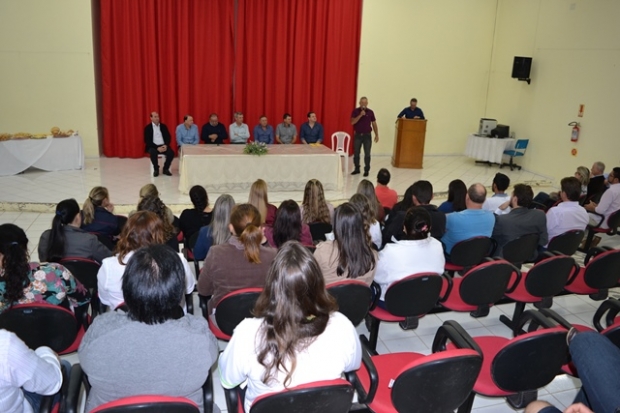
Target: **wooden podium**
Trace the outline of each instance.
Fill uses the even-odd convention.
[[[427,120],[399,118],[396,123],[394,145],[394,149],[392,159],[392,165],[396,167],[402,168],[423,169],[423,160],[426,128]]]

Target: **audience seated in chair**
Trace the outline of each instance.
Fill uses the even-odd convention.
[[[605,170],[605,163],[598,161],[593,163],[593,165],[590,171],[589,183],[587,185],[587,190],[586,197],[587,201],[591,200],[595,202],[599,202],[601,197],[603,193],[607,188],[606,183],[606,179],[604,174]]]
[[[501,256],[503,248],[508,242],[527,234],[538,234],[539,238],[538,244],[540,248],[548,244],[547,223],[544,211],[529,208],[533,198],[533,189],[528,185],[518,184],[514,186],[510,202],[512,208],[509,214],[496,216],[492,236],[497,242],[497,248],[494,255]]]
[[[57,354],[48,347],[40,347],[35,350],[29,349],[24,342],[17,337],[14,333],[0,329],[0,382],[0,404],[3,412],[21,412],[26,413],[39,412],[43,396],[52,395],[58,392],[63,382],[63,377],[59,358]]]
[[[550,241],[555,237],[568,231],[575,230],[584,230],[588,224],[589,218],[585,209],[579,203],[581,191],[579,179],[572,177],[566,177],[561,180],[561,185],[560,198],[563,201],[556,206],[549,209],[546,214],[548,239]]]
[[[88,377],[91,387],[86,404],[86,412],[104,403],[124,397],[148,394],[157,394],[189,398],[203,409],[202,387],[218,354],[217,341],[209,330],[206,320],[189,314],[184,315],[180,307],[186,288],[186,268],[178,254],[163,245],[151,245],[134,251],[122,275],[122,293],[129,313],[113,311],[97,316],[85,335],[78,352],[81,366]]]
[[[334,212],[334,208],[332,204],[325,201],[324,191],[321,182],[315,179],[311,179],[307,183],[304,190],[303,199],[300,208],[303,223],[307,224],[318,223],[323,223],[330,224],[333,222]]]
[[[260,214],[256,207],[250,204],[239,204],[232,209],[229,228],[232,234],[227,243],[211,247],[199,276],[198,289],[199,294],[205,296],[212,296],[208,303],[208,314],[212,314],[216,305],[225,295],[238,289],[254,287],[263,288],[268,269],[278,250],[263,245],[266,241],[261,228]]]
[[[263,179],[258,179],[251,185],[249,196],[248,203],[256,207],[260,214],[260,221],[261,225],[273,225],[277,209],[274,205],[269,203],[268,198],[268,189],[267,184]]]
[[[256,304],[254,311],[257,318],[247,318],[237,326],[231,340],[218,361],[222,386],[226,389],[232,389],[247,380],[244,405],[245,411],[249,412],[254,400],[263,394],[275,392],[306,383],[340,378],[343,372],[358,370],[361,362],[361,347],[355,328],[345,316],[338,312],[335,299],[326,292],[321,270],[311,253],[297,242],[292,241],[285,244],[279,251],[269,270],[265,287]]]
[[[446,222],[446,215],[435,206],[430,204],[433,197],[433,186],[429,181],[421,180],[414,183],[411,187],[412,199],[413,205],[424,209],[430,214],[431,220],[431,236],[439,240],[445,232]],[[383,231],[383,239],[385,243],[392,242],[393,239],[400,240],[404,234],[403,227],[404,218],[407,211],[391,212]]]
[[[109,193],[105,187],[98,186],[91,189],[89,195],[83,204],[81,229],[87,232],[95,234],[109,240],[108,246],[113,245],[121,231],[126,219],[113,214],[114,210],[114,205],[110,202]]]
[[[162,222],[164,230],[164,243],[174,250],[175,252],[179,252],[179,241],[178,237],[179,233],[178,227],[174,226],[175,218],[172,212],[163,202],[159,197],[144,197],[138,205],[137,210],[140,211],[148,211],[154,213]]]
[[[493,213],[482,209],[482,206],[486,198],[486,189],[482,184],[478,183],[470,186],[465,195],[465,203],[467,207],[465,210],[448,214],[446,218],[446,232],[441,240],[444,245],[446,253],[449,254],[453,246],[460,241],[479,236],[483,236],[490,237],[492,233],[495,222],[495,217]]]
[[[189,195],[194,208],[182,210],[179,220],[179,227],[183,234],[185,240],[188,240],[204,226],[209,225],[211,221],[213,208],[209,204],[209,200],[207,192],[202,186],[197,185],[190,188]]]
[[[383,207],[390,209],[392,209],[397,202],[398,198],[398,195],[396,191],[388,187],[389,182],[391,177],[390,173],[387,169],[383,168],[378,171],[377,177],[377,183],[375,187],[375,193],[378,200]]]
[[[509,213],[511,209],[509,204],[510,198],[509,194],[505,193],[510,184],[510,178],[506,175],[498,172],[493,179],[492,188],[493,196],[486,199],[483,205],[483,209],[493,212],[497,215],[501,215]],[[501,205],[505,209],[500,209]]]
[[[199,232],[198,238],[193,250],[194,257],[198,260],[204,260],[212,246],[226,243],[231,235],[229,227],[231,211],[236,204],[232,196],[228,194],[223,194],[218,197],[215,203],[213,210],[211,223],[207,226],[201,228]]]
[[[28,240],[24,231],[14,224],[2,224],[0,228],[0,314],[14,304],[41,303],[46,303],[63,306],[74,311],[85,311],[90,301],[90,296],[86,288],[66,269],[62,265],[53,263],[41,264],[34,262],[29,262],[28,245]]]
[[[52,228],[43,232],[40,238],[38,246],[38,254],[41,261],[59,262],[63,257],[75,257],[91,259],[100,263],[103,259],[112,255],[112,252],[104,245],[99,240],[96,236],[80,229],[82,216],[81,217],[79,205],[74,199],[67,199],[58,203],[52,223]]]
[[[438,207],[439,211],[443,212],[447,214],[453,212],[459,212],[467,209],[466,198],[467,188],[464,182],[460,179],[456,179],[449,183],[448,192],[448,199],[444,202]]]
[[[352,203],[343,203],[335,211],[333,231],[335,240],[322,242],[317,245],[314,255],[325,280],[326,285],[347,279],[356,279],[370,285],[374,279],[376,268],[377,252],[372,249],[370,238],[365,228],[364,221],[360,212]]]
[[[264,234],[270,246],[274,248],[279,248],[286,242],[292,240],[297,241],[307,246],[314,246],[309,226],[301,222],[301,216],[298,204],[293,200],[287,200],[282,202],[277,211],[275,221],[273,225],[264,227]]]
[[[384,222],[385,216],[385,211],[382,204],[381,204],[376,195],[374,185],[368,179],[364,179],[359,182],[357,189],[357,193],[361,194],[366,196],[370,204],[371,210],[374,214],[375,220],[380,223]]]
[[[114,309],[126,301],[122,289],[123,275],[131,258],[138,249],[155,244],[164,244],[165,238],[165,226],[161,219],[151,211],[139,211],[132,215],[125,226],[117,245],[117,252],[114,256],[104,259],[97,275],[98,292],[101,303]],[[194,291],[195,278],[186,259],[182,254],[175,251],[180,258],[184,269],[185,281],[185,293],[190,294]]]
[[[372,203],[364,194],[357,193],[350,198],[349,202],[357,208],[361,213],[364,220],[364,225],[369,235],[374,248],[378,250],[381,247],[382,239],[381,227],[372,208]]]
[[[391,284],[413,274],[424,273],[433,273],[440,274],[444,273],[445,259],[441,242],[430,235],[432,231],[432,219],[427,210],[422,207],[412,207],[405,215],[403,223],[403,236],[397,241],[387,244],[380,253],[375,276],[375,281],[381,286],[381,300],[384,300],[385,294]]]
[[[614,212],[620,210],[620,167],[615,167],[610,173],[608,177],[608,181],[610,185],[609,189],[602,194],[600,201],[598,204],[593,201],[585,205],[586,210],[590,212],[594,212],[603,216],[590,215],[590,226],[599,226],[604,229],[608,228],[607,219]]]

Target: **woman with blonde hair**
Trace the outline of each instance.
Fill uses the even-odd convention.
[[[140,200],[147,197],[159,197],[159,193],[157,188],[154,184],[150,183],[145,185],[140,189],[139,194]]]
[[[193,252],[195,259],[200,260],[204,260],[212,246],[226,243],[231,235],[229,227],[231,212],[235,205],[235,202],[232,196],[228,194],[222,194],[216,201],[213,210],[213,216],[210,224],[200,229],[197,241],[194,247]]]
[[[378,222],[383,222],[385,218],[385,211],[383,207],[376,196],[374,185],[368,179],[364,179],[359,182],[356,193],[364,195],[368,199],[371,212]]]
[[[337,311],[338,307],[333,297],[326,291],[321,271],[312,254],[300,244],[290,240],[280,250],[269,269],[265,287],[254,308],[255,318],[246,318],[237,326],[231,339],[219,360],[220,379],[224,388],[232,388],[247,381],[244,404],[245,411],[249,412],[252,404],[260,395],[276,392],[307,383],[341,378],[342,373],[358,369],[361,363],[362,349],[355,328],[347,318]]]
[[[199,276],[198,291],[201,295],[212,296],[208,303],[208,311],[211,315],[218,302],[227,294],[238,289],[254,287],[260,288],[264,286],[268,269],[276,254],[277,250],[263,245],[266,241],[261,227],[260,214],[256,207],[250,204],[241,204],[235,206],[231,212],[229,228],[232,234],[227,243],[211,247],[205,261],[204,266]]]
[[[99,298],[103,304],[109,306],[113,309],[124,302],[122,290],[122,277],[128,262],[136,250],[147,246],[165,243],[165,227],[162,220],[154,213],[149,211],[138,211],[131,216],[124,228],[116,247],[116,254],[111,257],[104,259],[98,273],[97,277]],[[192,294],[195,284],[195,278],[186,259],[177,251],[185,269],[186,293]]]
[[[334,212],[334,208],[332,204],[326,202],[323,187],[320,181],[316,179],[310,179],[307,183],[304,190],[303,200],[300,209],[303,224],[321,223],[330,224],[333,222]]]
[[[251,185],[249,196],[248,203],[256,207],[260,214],[261,224],[272,225],[274,224],[277,208],[268,202],[268,189],[267,184],[263,179],[258,179]]]
[[[368,234],[375,249],[378,250],[382,244],[382,234],[380,224],[375,215],[372,208],[371,203],[365,195],[357,193],[350,198],[349,202],[358,209],[362,216],[364,223],[364,227]]]
[[[576,170],[574,176],[580,181],[581,185],[581,195],[584,196],[587,194],[588,185],[590,181],[590,171],[587,167],[583,166],[579,166]]]
[[[110,201],[109,193],[106,187],[96,186],[90,192],[82,207],[82,220],[81,229],[85,231],[99,236],[101,241],[108,240],[108,242],[103,242],[109,247],[114,245],[115,237],[119,235],[126,220],[124,217],[119,217],[113,214],[114,206]]]

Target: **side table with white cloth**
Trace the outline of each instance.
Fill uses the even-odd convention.
[[[472,134],[468,135],[465,153],[465,155],[476,160],[477,163],[498,164],[502,164],[503,152],[506,150],[514,148],[516,140],[511,138],[502,139],[479,136]]]
[[[31,167],[47,171],[75,170],[84,168],[84,151],[81,137],[77,134],[69,137],[62,137],[54,138],[50,136],[44,139],[29,139],[0,141],[0,176],[16,175]]]

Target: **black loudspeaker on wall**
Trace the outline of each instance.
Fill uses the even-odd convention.
[[[528,82],[529,85],[530,81],[530,74],[532,62],[532,57],[525,57],[515,56],[514,59],[512,73],[512,78],[516,78],[519,80],[523,80]]]

